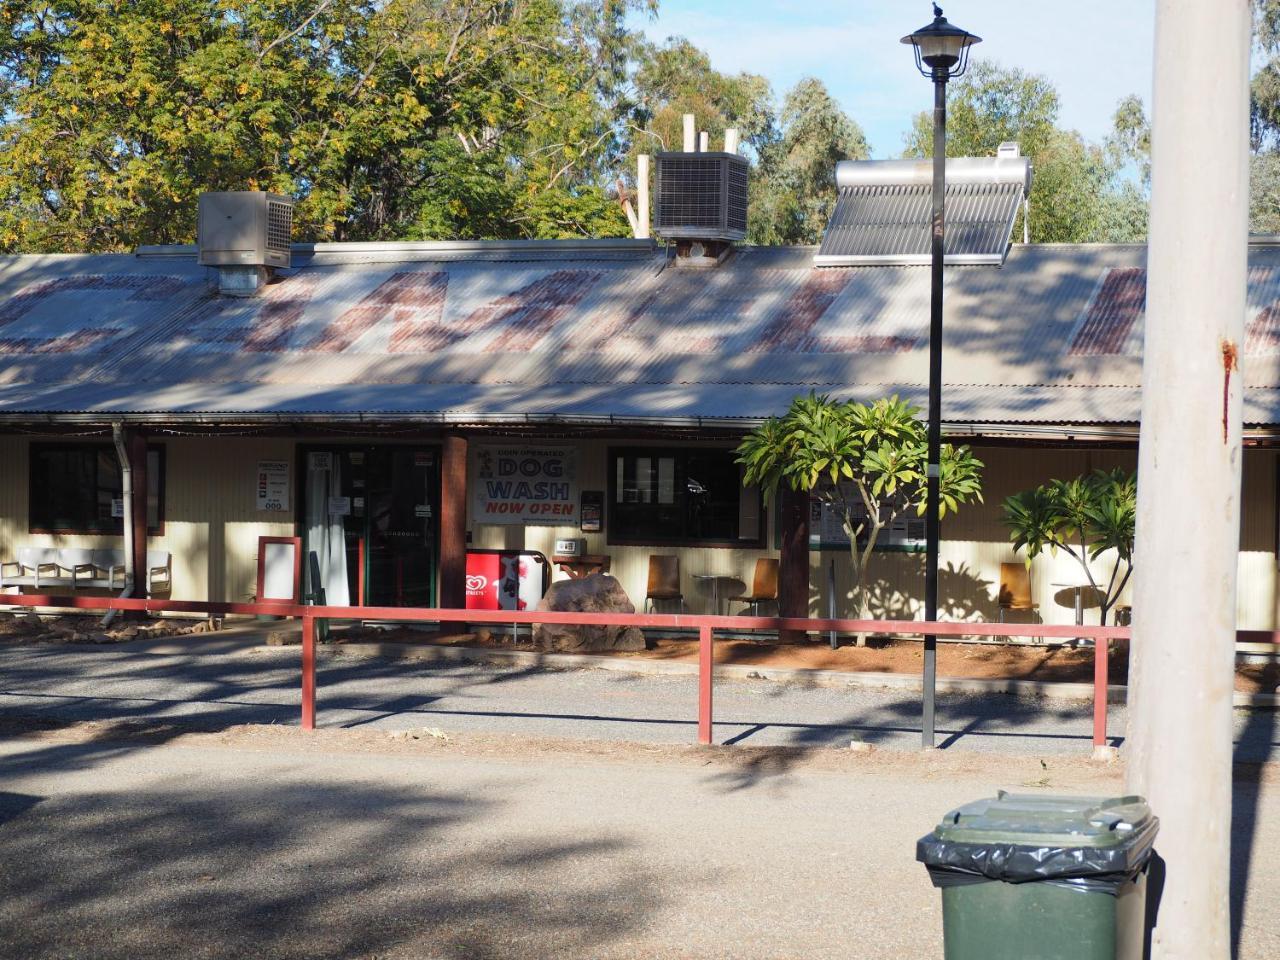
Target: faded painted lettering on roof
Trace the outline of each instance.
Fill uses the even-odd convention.
[[[1072,356],[1089,356],[1122,355],[1126,353],[1135,324],[1145,311],[1146,271],[1142,268],[1113,268],[1107,270],[1102,281],[1084,311],[1071,340],[1068,353]]]
[[[93,274],[73,276],[38,282],[21,290],[0,307],[0,354],[67,354],[87,351],[102,346],[133,325],[128,303],[163,301],[175,295],[184,285],[183,278],[169,275],[145,276],[125,274]],[[76,310],[59,305],[60,294],[95,292],[94,308],[86,311],[81,303]]]
[[[417,353],[430,351],[447,345],[448,334],[442,322],[449,275],[441,271],[427,272],[399,272],[394,274],[326,327],[305,349],[311,351],[331,353],[342,352],[381,321],[389,316],[393,324],[389,348],[391,352]]]

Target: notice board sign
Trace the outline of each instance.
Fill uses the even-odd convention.
[[[604,492],[597,490],[584,490],[581,494],[580,527],[581,532],[600,532],[603,528],[604,502]]]
[[[279,602],[292,604],[300,602],[301,590],[302,544],[300,537],[277,537],[259,536],[258,556],[257,600],[261,603]]]
[[[273,512],[288,512],[290,508],[290,465],[288,461],[259,461],[257,467],[256,492],[256,507],[258,511]]]
[[[576,448],[572,446],[511,444],[478,446],[474,455],[471,518],[475,523],[512,524],[573,525],[578,523],[578,485],[576,469]]]

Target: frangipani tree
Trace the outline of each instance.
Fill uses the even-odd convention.
[[[880,532],[908,510],[922,517],[926,511],[925,485],[928,431],[918,408],[894,395],[868,405],[811,394],[795,398],[785,415],[769,419],[749,434],[738,447],[738,462],[744,466],[744,484],[761,486],[770,498],[782,483],[815,495],[837,512],[849,541],[855,583],[854,616],[868,618],[867,599],[868,569]],[[942,445],[940,515],[956,512],[962,504],[981,499],[981,463],[967,446]]]
[[[1106,625],[1108,614],[1125,588],[1132,572],[1136,517],[1136,474],[1117,468],[1110,471],[1097,471],[1068,480],[1055,480],[1009,497],[1004,504],[1004,521],[1010,529],[1015,551],[1025,551],[1027,566],[1046,549],[1053,555],[1062,549],[1080,564],[1100,607],[1100,623]],[[1105,587],[1096,579],[1090,565],[1109,551],[1115,552]]]

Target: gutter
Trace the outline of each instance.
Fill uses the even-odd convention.
[[[133,595],[136,579],[134,561],[133,494],[132,469],[124,439],[124,428],[122,422],[117,421],[112,424],[112,439],[122,471],[122,485],[125,567],[124,586],[119,598],[127,598]],[[101,622],[103,628],[108,627],[118,611],[113,608],[106,613]]]

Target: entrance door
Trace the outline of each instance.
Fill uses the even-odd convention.
[[[304,538],[308,558],[315,552],[319,570],[319,584],[325,588],[327,603],[336,604],[344,592],[343,603],[371,606],[433,606],[436,595],[437,522],[439,490],[438,453],[435,449],[415,447],[363,446],[304,450]],[[313,592],[311,565],[307,564],[308,592]]]

